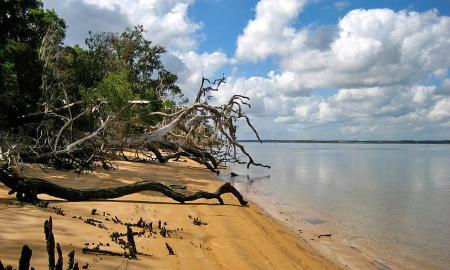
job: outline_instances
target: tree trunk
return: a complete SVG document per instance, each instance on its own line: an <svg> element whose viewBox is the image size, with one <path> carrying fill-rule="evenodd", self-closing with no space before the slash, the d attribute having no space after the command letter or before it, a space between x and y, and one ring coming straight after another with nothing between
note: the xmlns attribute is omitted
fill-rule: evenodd
<svg viewBox="0 0 450 270"><path fill-rule="evenodd" d="M153 181L143 181L111 188L87 189L78 189L66 187L46 180L34 178L22 177L18 178L0 173L0 181L12 190L10 193L17 192L17 198L30 202L40 202L36 195L44 194L70 201L85 201L117 198L144 191L154 191L159 192L170 198L181 203L188 201L193 201L199 199L217 199L220 204L224 204L221 194L232 193L239 201L241 205L247 205L248 202L244 200L243 196L229 183L224 184L214 192L200 191L193 193L180 192L167 185Z"/></svg>

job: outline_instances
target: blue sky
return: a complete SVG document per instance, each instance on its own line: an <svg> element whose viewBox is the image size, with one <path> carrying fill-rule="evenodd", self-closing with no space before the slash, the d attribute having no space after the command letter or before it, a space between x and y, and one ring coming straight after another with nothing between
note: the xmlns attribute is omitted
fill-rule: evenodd
<svg viewBox="0 0 450 270"><path fill-rule="evenodd" d="M450 0L408 1L386 0L373 1L319 0L261 0L257 1L223 0L44 0L45 7L54 9L66 20L68 27L66 44L82 44L89 30L120 32L126 27L141 24L148 30L147 37L169 49L163 61L168 68L179 75L179 83L188 97L194 95L202 76L215 77L225 73L227 83L216 96L215 102L224 102L233 94L243 94L251 97L253 106L248 113L264 138L309 139L449 139L450 131ZM239 132L242 138L251 138L251 132L243 127Z"/></svg>

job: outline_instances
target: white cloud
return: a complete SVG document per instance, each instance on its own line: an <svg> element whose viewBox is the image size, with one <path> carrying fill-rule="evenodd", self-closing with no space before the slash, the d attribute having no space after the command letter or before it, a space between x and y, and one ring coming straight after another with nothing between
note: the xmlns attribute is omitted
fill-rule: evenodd
<svg viewBox="0 0 450 270"><path fill-rule="evenodd" d="M423 13L403 11L395 12L389 9L353 10L345 15L336 26L311 26L297 30L291 26L301 10L303 2L297 1L298 6L271 27L271 17L265 14L280 14L285 2L261 0L257 6L256 17L248 22L243 34L239 36L236 57L241 61L257 61L272 56L279 61L281 70L277 73L271 72L265 77L258 77L234 79L234 83L248 87L259 86L264 82L264 91L247 93L259 104L254 114L269 114L274 125L284 125L299 138L346 138L350 137L365 138L447 138L449 133L450 113L450 81L448 72L450 64L450 17L440 16L435 9ZM323 97L314 94L317 88L339 89L334 95ZM333 133L323 133L329 129ZM273 29L274 34L266 29Z"/></svg>
<svg viewBox="0 0 450 270"><path fill-rule="evenodd" d="M244 59L254 61L264 59L271 54L282 53L289 51L298 44L304 41L304 36L293 28L289 26L291 22L299 13L305 4L307 0L260 0L256 7L256 17L248 23L242 34L238 38L236 55L238 59Z"/></svg>
<svg viewBox="0 0 450 270"><path fill-rule="evenodd" d="M257 4L256 19L250 20L243 33L238 39L237 57L242 60L260 60L272 55L278 57L282 69L286 72L295 72L305 88L328 87L341 87L345 88L366 87L409 83L421 79L430 72L442 77L450 65L450 32L450 17L439 16L435 9L424 13L402 11L396 12L389 9L353 10L347 14L341 19L336 28L337 34L334 40L317 40L322 28L314 28L294 29L290 25L300 11L303 1L294 1L297 5L276 24L271 21L286 9L285 2L277 1L262 1Z"/></svg>
<svg viewBox="0 0 450 270"><path fill-rule="evenodd" d="M116 10L128 18L133 25L142 24L149 34L149 38L157 43L173 49L186 51L194 49L197 45L195 34L201 27L201 23L192 22L189 18L187 12L189 5L193 3L193 0L139 0L135 1L131 0L81 0L86 4L94 6L112 11Z"/></svg>
<svg viewBox="0 0 450 270"><path fill-rule="evenodd" d="M224 53L220 52L204 53L200 54L193 51L178 54L177 57L181 62L182 66L181 71L177 73L180 78L179 83L182 88L185 95L190 99L194 97L197 92L201 82L202 77L211 78L209 77L214 76L217 71L230 61Z"/></svg>
<svg viewBox="0 0 450 270"><path fill-rule="evenodd" d="M449 120L450 118L450 97L445 97L447 98L442 99L437 102L429 113L429 117L434 120Z"/></svg>
<svg viewBox="0 0 450 270"><path fill-rule="evenodd" d="M280 55L281 64L284 69L299 73L306 87L366 87L384 85L404 84L418 81L431 72L442 75L450 64L450 56L447 52L450 48L450 17L439 17L435 10L423 13L401 11L396 13L388 9L379 9L377 10L354 10L348 13L338 24L338 36L330 45L329 50L318 50L313 48L303 47L291 54Z"/></svg>
<svg viewBox="0 0 450 270"><path fill-rule="evenodd" d="M263 137L317 139L342 139L346 138L363 139L391 139L406 138L415 139L419 138L426 139L432 138L441 139L448 137L450 117L450 97L439 92L439 87L432 85L386 86L363 88L344 88L327 97L322 97L306 91L304 96L289 96L283 93L284 81L279 79L287 76L271 72L267 77L230 78L218 93L217 102L225 102L229 96L240 93L251 98L252 107L249 112L255 121L255 126L262 131ZM251 133L246 132L242 136L250 138Z"/></svg>

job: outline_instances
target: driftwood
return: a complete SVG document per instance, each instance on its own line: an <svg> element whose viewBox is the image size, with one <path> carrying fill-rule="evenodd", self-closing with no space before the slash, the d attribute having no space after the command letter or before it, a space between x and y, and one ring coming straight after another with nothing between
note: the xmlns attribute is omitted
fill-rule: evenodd
<svg viewBox="0 0 450 270"><path fill-rule="evenodd" d="M239 201L241 205L247 205L248 202L244 200L243 196L229 183L225 183L214 192L200 191L193 193L180 192L164 184L153 181L143 181L111 188L87 189L78 189L66 187L46 180L35 178L13 176L8 174L0 169L0 181L11 189L10 194L17 193L16 197L20 200L28 202L37 203L41 202L36 195L44 194L70 201L85 201L117 198L144 191L152 191L159 192L176 201L182 203L199 199L217 199L220 204L225 204L220 195L227 193L233 194ZM48 243L47 250L54 252L54 244ZM54 266L54 254L52 259L49 257L49 263Z"/></svg>
<svg viewBox="0 0 450 270"><path fill-rule="evenodd" d="M130 259L136 259L138 254L142 254L143 253L138 253L134 239L134 234L139 236L144 234L143 233L133 232L131 228L131 224L127 224L127 233L123 233L113 232L110 236L111 240L119 245L126 251L122 252L117 252L109 250L101 249L100 246L104 244L100 244L93 248L86 247L82 249L82 253L86 254L107 255L112 256L126 257ZM127 236L127 242L120 238L123 236ZM109 246L109 244L106 245ZM128 254L127 252L128 249Z"/></svg>
<svg viewBox="0 0 450 270"><path fill-rule="evenodd" d="M128 246L130 258L137 258L137 251L134 239L133 232L131 228L132 227L128 225L127 228L127 234Z"/></svg>
<svg viewBox="0 0 450 270"><path fill-rule="evenodd" d="M55 267L56 270L63 270L63 263L62 250L59 243L57 243L56 248L58 256L58 259L56 264Z"/></svg>
<svg viewBox="0 0 450 270"><path fill-rule="evenodd" d="M49 220L46 220L44 224L44 229L46 241L46 248L48 255L48 259L49 269L51 270L55 269L55 241L54 236L52 230L52 219L50 216Z"/></svg>
<svg viewBox="0 0 450 270"><path fill-rule="evenodd" d="M71 251L70 253L69 251L68 258L69 258L68 263L68 269L70 270L74 268L74 264L75 264L74 262L75 258L74 260L75 255L75 251Z"/></svg>
<svg viewBox="0 0 450 270"><path fill-rule="evenodd" d="M169 253L169 255L175 255L175 253L170 245L166 242L165 244L167 249Z"/></svg>
<svg viewBox="0 0 450 270"><path fill-rule="evenodd" d="M30 262L32 254L32 250L26 245L24 245L22 249L21 256L19 260L19 270L29 270L30 266Z"/></svg>
<svg viewBox="0 0 450 270"><path fill-rule="evenodd" d="M49 270L63 270L63 265L62 250L58 242L56 245L56 249L58 254L58 260L55 266L55 243L54 236L52 230L52 218L50 217L44 224L44 230L45 234L48 257L48 266ZM34 268L30 266L30 262L32 255L32 251L27 245L23 245L21 253L21 256L19 260L19 270L34 270ZM75 258L75 252L71 251L68 255L69 258L67 270L79 270L77 261L74 264ZM4 267L0 259L0 270L11 270L16 269L9 265Z"/></svg>
<svg viewBox="0 0 450 270"><path fill-rule="evenodd" d="M108 250L104 250L97 247L93 248L86 248L86 247L82 249L82 252L85 254L90 254L105 255L114 256L125 257L126 255L125 253L121 253Z"/></svg>

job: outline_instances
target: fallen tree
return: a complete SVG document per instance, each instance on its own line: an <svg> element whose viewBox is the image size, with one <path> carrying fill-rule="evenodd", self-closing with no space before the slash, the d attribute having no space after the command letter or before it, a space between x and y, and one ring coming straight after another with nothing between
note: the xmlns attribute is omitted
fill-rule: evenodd
<svg viewBox="0 0 450 270"><path fill-rule="evenodd" d="M126 32L120 37L110 36L106 39L95 40L100 44L105 43L105 54L110 53L109 57L116 57L120 50L109 52L111 48L122 42L130 42L143 48L136 55L145 54L130 62L126 60L123 64L136 68L133 61L142 61L144 69L138 71L134 83L130 85L127 80L131 77L120 73L106 77L88 93L74 99L66 90L70 81L67 70L63 69L61 64L76 53L62 46L61 33L50 28L43 39L39 54L43 63L42 92L46 95L39 101L41 110L19 117L20 125L0 131L0 181L11 189L10 194L16 193L17 199L28 202L39 203L38 194L45 194L71 201L80 201L115 198L143 191L156 191L181 203L198 199L216 199L223 205L222 194L231 193L238 199L241 205L247 204L240 193L230 184L224 184L215 192L200 191L195 193L184 193L158 182L147 181L106 189L75 189L62 186L47 180L27 177L22 174L23 165L27 163L39 164L44 171L47 166L62 170L73 170L79 174L93 171L100 167L108 170L114 167L114 160L121 158L131 161L155 161L163 163L183 157L191 159L203 165L210 170L219 173L220 166L228 162L245 163L247 167L254 166L271 167L256 162L237 138L237 132L240 122L249 127L259 140L259 135L245 112L246 107L250 108L249 98L241 95L232 95L226 104L216 105L210 104L212 92L218 91L225 78L213 81L203 78L194 102L189 105L168 100L165 91L173 87L173 76L163 68L159 62L159 56L153 49L160 53L164 51L159 47L152 47L142 39L142 29ZM154 91L151 100L132 98L144 96L141 88L131 89L139 84L145 89ZM154 110L149 104L170 104L165 110ZM135 158L128 158L125 152L135 152ZM152 79L155 68L159 70L156 79ZM149 62L147 53L153 54L155 58ZM123 92L129 93L127 95L116 97ZM145 79L137 75L146 73ZM109 38L115 41L109 43Z"/></svg>
<svg viewBox="0 0 450 270"><path fill-rule="evenodd" d="M70 201L84 201L119 198L127 195L144 191L152 191L159 192L168 197L178 202L183 203L200 199L217 199L220 204L225 204L220 195L229 193L235 196L241 205L247 205L247 201L245 201L242 195L229 183L225 183L214 192L198 191L194 193L181 192L167 185L153 181L142 181L117 187L93 189L78 189L62 186L47 180L27 177L18 177L9 174L3 168L0 172L0 179L11 190L8 194L15 194L18 200L34 203L41 203L37 196L40 194L44 194Z"/></svg>

